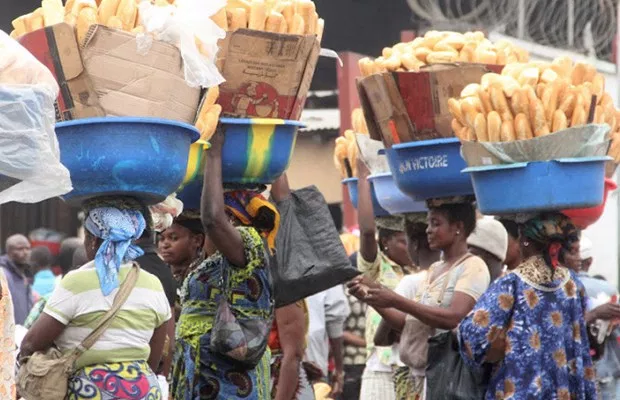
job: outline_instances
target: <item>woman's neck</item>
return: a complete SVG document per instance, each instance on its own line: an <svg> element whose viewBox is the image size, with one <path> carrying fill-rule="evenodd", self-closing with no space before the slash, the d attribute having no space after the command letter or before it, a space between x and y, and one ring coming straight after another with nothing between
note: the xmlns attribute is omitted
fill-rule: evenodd
<svg viewBox="0 0 620 400"><path fill-rule="evenodd" d="M457 241L447 248L443 249L444 261L451 264L457 261L466 254L468 250L466 241Z"/></svg>
<svg viewBox="0 0 620 400"><path fill-rule="evenodd" d="M184 277L187 273L190 266L192 262L191 260L188 260L180 264L175 265L171 265L171 269L173 276L178 277Z"/></svg>

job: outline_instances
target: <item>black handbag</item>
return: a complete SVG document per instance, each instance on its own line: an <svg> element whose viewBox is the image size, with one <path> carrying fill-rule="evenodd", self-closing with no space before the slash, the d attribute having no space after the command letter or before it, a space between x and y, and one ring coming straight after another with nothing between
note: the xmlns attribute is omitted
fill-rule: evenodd
<svg viewBox="0 0 620 400"><path fill-rule="evenodd" d="M324 198L315 186L311 186L292 192L290 198L278 203L277 207L280 214L280 227L276 241L276 256L271 258L270 271L273 282L276 308L290 304L348 281L361 273L351 265Z"/></svg>
<svg viewBox="0 0 620 400"><path fill-rule="evenodd" d="M484 400L492 371L492 365L485 364L482 368L475 370L466 365L459 352L458 341L454 333L449 331L437 335L429 339L428 363L426 370L426 400Z"/></svg>

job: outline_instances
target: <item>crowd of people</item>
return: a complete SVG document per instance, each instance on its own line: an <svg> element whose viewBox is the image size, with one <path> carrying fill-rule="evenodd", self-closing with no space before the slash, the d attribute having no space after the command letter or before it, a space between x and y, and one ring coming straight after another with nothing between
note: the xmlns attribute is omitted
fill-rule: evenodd
<svg viewBox="0 0 620 400"><path fill-rule="evenodd" d="M56 257L45 247L33 247L24 235L9 236L0 264L0 399L17 399L16 376L33 355L55 349L75 355L66 395L67 399L252 399L305 400L314 398L388 400L449 399L454 386L469 387L465 399L615 399L619 393L620 356L616 324L620 319L616 286L588 273L593 261L592 243L563 214L549 213L508 220L480 216L469 198L453 198L428 201L428 213L375 218L364 165L359 163L359 245L349 246L351 263L361 273L351 281L274 310L269 265L278 232L278 203L291 195L285 175L271 187L272 203L253 191L225 190L221 178L221 137L215 136L206 162L201 210L186 209L167 226L155 228L150 209L134 199L121 197L100 198L84 203L84 239L65 238ZM22 339L16 325L28 330ZM443 363L451 351L454 363ZM100 329L107 314L113 318ZM327 383L329 394L318 390Z"/></svg>

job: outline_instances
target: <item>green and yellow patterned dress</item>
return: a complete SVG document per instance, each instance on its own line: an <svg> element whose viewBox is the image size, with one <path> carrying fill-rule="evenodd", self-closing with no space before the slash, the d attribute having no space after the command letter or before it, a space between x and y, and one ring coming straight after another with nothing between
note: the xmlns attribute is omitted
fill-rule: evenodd
<svg viewBox="0 0 620 400"><path fill-rule="evenodd" d="M270 397L270 382L269 369L270 354L267 350L259 365L254 369L246 369L210 351L211 332L221 294L219 284L223 265L229 265L218 251L188 275L181 292L182 310L177 326L175 359L173 374L172 395L175 400L214 399L266 399ZM271 295L267 268L268 262L262 239L254 228L240 227L238 229L242 236L247 264L245 268L232 268L228 274L232 287L231 296L228 300L234 313L238 315L253 316L271 318Z"/></svg>

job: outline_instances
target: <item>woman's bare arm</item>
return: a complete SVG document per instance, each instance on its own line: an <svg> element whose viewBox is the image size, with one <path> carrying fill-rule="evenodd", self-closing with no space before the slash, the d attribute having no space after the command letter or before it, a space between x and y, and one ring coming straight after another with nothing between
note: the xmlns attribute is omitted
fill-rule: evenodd
<svg viewBox="0 0 620 400"><path fill-rule="evenodd" d="M48 350L56 339L65 330L65 325L55 319L46 313L42 313L30 329L22 341L20 348L20 353L19 358L31 356L34 352Z"/></svg>
<svg viewBox="0 0 620 400"><path fill-rule="evenodd" d="M150 353L148 363L152 371L157 371L161 358L168 328L168 323L166 322L154 330L154 332L149 344L150 346Z"/></svg>
<svg viewBox="0 0 620 400"><path fill-rule="evenodd" d="M279 374L275 400L291 400L295 399L299 376L300 364L303 358L304 352L305 328L306 323L304 311L299 304L295 303L276 309L275 313L281 349L283 354L281 368Z"/></svg>
<svg viewBox="0 0 620 400"><path fill-rule="evenodd" d="M219 125L211 141L212 148L207 152L205 166L201 206L201 213L202 221L208 236L215 246L232 265L241 268L245 267L247 262L242 237L238 230L233 226L228 217L225 210L221 165L222 161L221 154L224 140L224 136L221 128Z"/></svg>

